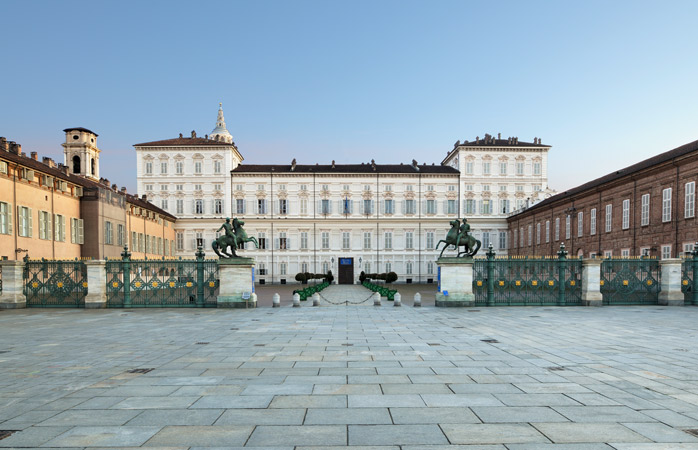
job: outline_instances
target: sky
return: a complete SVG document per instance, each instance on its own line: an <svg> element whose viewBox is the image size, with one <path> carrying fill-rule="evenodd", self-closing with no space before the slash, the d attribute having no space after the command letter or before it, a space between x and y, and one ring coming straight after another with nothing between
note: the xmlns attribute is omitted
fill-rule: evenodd
<svg viewBox="0 0 698 450"><path fill-rule="evenodd" d="M487 133L531 142L535 136L551 147L548 168L550 188L561 191L697 139L698 70L697 1L466 1L310 0L278 1L64 1L0 0L1 33L0 46L0 134L30 150L62 162L63 128L86 127L100 135L101 175L135 193L135 144L196 132L200 137L214 129L218 103L222 101L228 128L247 163L289 163L295 157L300 164L369 162L393 163L417 161L439 164L456 140L472 140Z"/></svg>

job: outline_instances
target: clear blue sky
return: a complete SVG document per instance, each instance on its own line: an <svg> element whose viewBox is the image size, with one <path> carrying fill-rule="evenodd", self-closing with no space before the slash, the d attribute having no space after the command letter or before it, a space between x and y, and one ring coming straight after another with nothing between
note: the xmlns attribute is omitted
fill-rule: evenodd
<svg viewBox="0 0 698 450"><path fill-rule="evenodd" d="M195 129L200 136L213 130L218 102L223 101L227 124L247 163L285 163L296 157L299 163L376 161L382 163L419 161L439 163L455 141L499 133L529 141L538 136L552 146L549 161L551 187L562 190L698 138L696 110L698 103L698 1L296 1L202 2L146 1L1 1L0 135L23 144L23 149L62 160L63 127L83 126L100 134L102 176L135 190L135 143L170 138Z"/></svg>

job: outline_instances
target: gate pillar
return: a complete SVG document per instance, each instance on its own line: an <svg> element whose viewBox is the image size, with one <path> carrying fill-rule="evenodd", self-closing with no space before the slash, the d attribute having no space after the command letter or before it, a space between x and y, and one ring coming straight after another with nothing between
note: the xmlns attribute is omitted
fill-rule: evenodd
<svg viewBox="0 0 698 450"><path fill-rule="evenodd" d="M440 270L440 284L441 290L436 295L435 307L459 307L470 306L474 305L475 297L472 290L473 276L473 262L472 258L466 257L442 257L437 260L437 264Z"/></svg>
<svg viewBox="0 0 698 450"><path fill-rule="evenodd" d="M684 296L681 290L681 284L682 260L677 258L672 258L659 261L661 273L661 289L659 293L658 300L658 305L679 306L684 306Z"/></svg>
<svg viewBox="0 0 698 450"><path fill-rule="evenodd" d="M87 294L85 298L85 309L97 309L106 307L107 298L105 281L106 279L106 261L102 260L89 260L84 262L87 269Z"/></svg>
<svg viewBox="0 0 698 450"><path fill-rule="evenodd" d="M0 293L0 309L7 309L26 308L26 297L24 294L24 261L0 261L0 266L2 269L2 290Z"/></svg>
<svg viewBox="0 0 698 450"><path fill-rule="evenodd" d="M603 297L600 289L601 271L602 259L586 259L582 261L582 306L602 306L603 302Z"/></svg>
<svg viewBox="0 0 698 450"><path fill-rule="evenodd" d="M237 258L222 258L218 260L220 283L219 294L217 298L217 308L257 308L256 296L252 295L254 291L254 287L252 275L252 271L254 264L254 259L239 257Z"/></svg>

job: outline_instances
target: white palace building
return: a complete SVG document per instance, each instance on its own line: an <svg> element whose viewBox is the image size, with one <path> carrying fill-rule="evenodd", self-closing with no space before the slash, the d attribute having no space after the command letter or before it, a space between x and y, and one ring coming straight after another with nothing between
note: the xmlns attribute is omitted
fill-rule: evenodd
<svg viewBox="0 0 698 450"><path fill-rule="evenodd" d="M484 250L491 243L499 255L507 254L508 241L506 217L514 211L551 195L547 182L547 159L549 147L534 137L533 143L487 135L473 141L457 142L440 164L419 164L415 161L395 164L378 164L373 161L353 164L299 164L294 160L284 164L246 164L226 127L221 105L214 130L202 139L192 132L190 136L136 144L138 193L177 217L175 247L177 256L191 257L199 244L211 255L211 242L227 216L244 219L246 232L260 241L260 249L252 251L251 243L239 253L256 259L256 280L260 283L294 283L297 272L324 273L331 269L339 283L356 283L360 272L397 272L400 282L415 283L436 282L436 243L446 235L451 219L466 217Z"/></svg>

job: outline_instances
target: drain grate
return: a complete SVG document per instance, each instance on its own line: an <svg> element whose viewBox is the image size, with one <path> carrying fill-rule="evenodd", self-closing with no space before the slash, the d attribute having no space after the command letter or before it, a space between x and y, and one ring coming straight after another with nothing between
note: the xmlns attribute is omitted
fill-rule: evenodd
<svg viewBox="0 0 698 450"><path fill-rule="evenodd" d="M429 346L439 346L442 344L438 343L428 343Z"/></svg>
<svg viewBox="0 0 698 450"><path fill-rule="evenodd" d="M127 373L132 373L145 374L150 372L154 370L154 368L138 368L136 369L132 369L127 371Z"/></svg>
<svg viewBox="0 0 698 450"><path fill-rule="evenodd" d="M352 346L355 344L347 343L345 343L340 345L344 346Z"/></svg>
<svg viewBox="0 0 698 450"><path fill-rule="evenodd" d="M542 317L537 315L533 315L528 317L534 318L538 318Z"/></svg>
<svg viewBox="0 0 698 450"><path fill-rule="evenodd" d="M487 343L492 343L490 344L499 343L499 341L495 339L483 339L480 341Z"/></svg>
<svg viewBox="0 0 698 450"><path fill-rule="evenodd" d="M258 347L262 347L266 345L267 344L254 344L254 346Z"/></svg>
<svg viewBox="0 0 698 450"><path fill-rule="evenodd" d="M210 343L208 342L196 342L196 345L207 345Z"/></svg>
<svg viewBox="0 0 698 450"><path fill-rule="evenodd" d="M19 430L0 430L0 440L2 440L10 436L14 433L18 431Z"/></svg>
<svg viewBox="0 0 698 450"><path fill-rule="evenodd" d="M548 367L547 370L554 371L564 371L565 369L565 367L559 366L554 366L552 367Z"/></svg>
<svg viewBox="0 0 698 450"><path fill-rule="evenodd" d="M698 437L698 429L686 429L682 431L684 431L689 434L694 435L692 436Z"/></svg>
<svg viewBox="0 0 698 450"><path fill-rule="evenodd" d="M240 329L238 328L232 328L229 330L234 330L235 331Z"/></svg>

